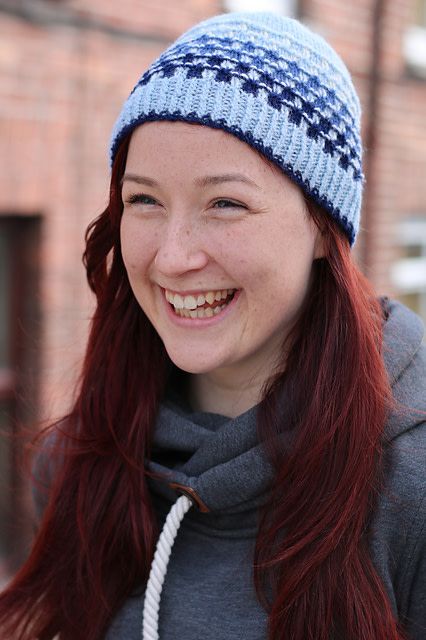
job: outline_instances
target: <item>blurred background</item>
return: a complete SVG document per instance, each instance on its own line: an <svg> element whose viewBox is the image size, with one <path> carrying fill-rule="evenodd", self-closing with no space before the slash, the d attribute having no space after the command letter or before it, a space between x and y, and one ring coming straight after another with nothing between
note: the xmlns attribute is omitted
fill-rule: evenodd
<svg viewBox="0 0 426 640"><path fill-rule="evenodd" d="M84 350L93 301L87 290L81 259L85 227L107 204L109 173L107 150L111 128L122 103L146 66L177 36L199 20L218 13L240 10L271 10L299 18L320 33L335 47L349 67L362 101L366 181L362 229L355 251L359 264L381 294L399 298L426 319L426 0L250 0L0 0L0 424L3 435L0 440L0 582L16 570L23 557L34 525L27 483L21 477L22 444L13 437L20 425L33 430L68 411Z"/></svg>

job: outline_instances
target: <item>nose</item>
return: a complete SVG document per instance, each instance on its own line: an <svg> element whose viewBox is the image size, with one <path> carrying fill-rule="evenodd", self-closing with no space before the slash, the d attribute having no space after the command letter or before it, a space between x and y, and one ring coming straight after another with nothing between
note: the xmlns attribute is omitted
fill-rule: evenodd
<svg viewBox="0 0 426 640"><path fill-rule="evenodd" d="M154 262L155 266L159 273L169 278L177 277L191 271L203 269L208 262L209 258L205 251L201 248L198 235L191 225L189 221L184 222L170 222L164 234L160 239L158 248Z"/></svg>

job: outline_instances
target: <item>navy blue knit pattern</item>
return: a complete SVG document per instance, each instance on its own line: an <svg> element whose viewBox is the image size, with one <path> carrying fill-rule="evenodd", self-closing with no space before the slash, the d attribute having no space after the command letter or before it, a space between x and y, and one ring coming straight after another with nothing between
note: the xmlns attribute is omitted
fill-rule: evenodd
<svg viewBox="0 0 426 640"><path fill-rule="evenodd" d="M141 77L126 102L114 128L111 145L111 162L123 138L143 122L157 120L176 120L197 123L227 131L257 149L278 166L310 196L338 221L352 245L358 232L363 179L361 163L360 116L359 101L346 68L340 59L324 40L294 20L267 13L231 13L208 20L191 29L166 50Z"/></svg>

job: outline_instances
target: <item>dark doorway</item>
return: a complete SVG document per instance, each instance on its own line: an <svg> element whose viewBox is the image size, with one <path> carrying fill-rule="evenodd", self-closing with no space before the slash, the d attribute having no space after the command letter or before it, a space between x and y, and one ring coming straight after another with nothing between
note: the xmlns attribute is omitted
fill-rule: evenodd
<svg viewBox="0 0 426 640"><path fill-rule="evenodd" d="M41 219L37 216L0 215L0 434L0 555L4 570L11 574L16 570L24 557L29 536L28 493L21 471L24 440L19 434L37 423L37 380L40 327L39 280Z"/></svg>

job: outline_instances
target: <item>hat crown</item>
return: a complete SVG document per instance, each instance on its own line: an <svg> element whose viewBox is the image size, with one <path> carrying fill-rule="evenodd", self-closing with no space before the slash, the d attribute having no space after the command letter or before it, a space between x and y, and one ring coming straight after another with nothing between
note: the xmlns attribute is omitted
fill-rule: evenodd
<svg viewBox="0 0 426 640"><path fill-rule="evenodd" d="M296 20L268 12L223 14L206 20L191 28L166 49L141 77L126 102L114 128L111 149L112 162L121 140L143 122L155 120L181 120L224 129L257 149L278 166L312 198L335 218L353 244L359 224L362 186L360 123L360 104L349 73L343 62L326 41Z"/></svg>

